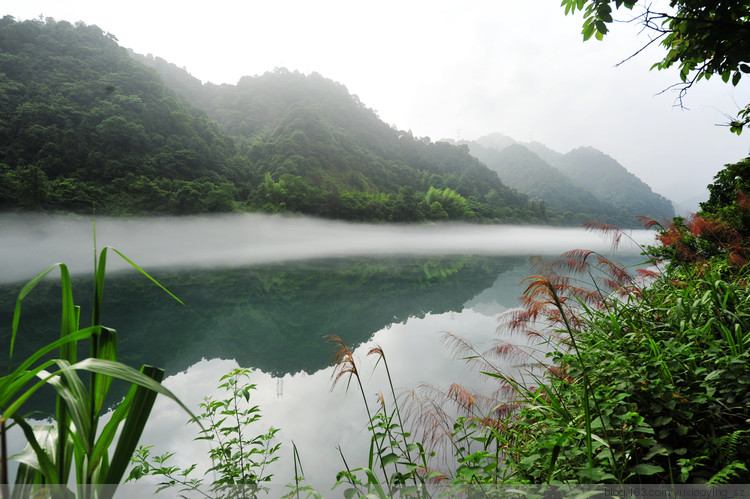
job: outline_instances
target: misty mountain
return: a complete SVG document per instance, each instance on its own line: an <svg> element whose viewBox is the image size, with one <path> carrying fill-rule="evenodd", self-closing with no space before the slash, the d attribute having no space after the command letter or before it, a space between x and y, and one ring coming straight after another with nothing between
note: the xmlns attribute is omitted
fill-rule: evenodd
<svg viewBox="0 0 750 499"><path fill-rule="evenodd" d="M650 187L608 155L592 147L581 147L571 151L563 156L554 165L576 184L588 190L600 199L610 202L616 207L638 216L643 216L658 220L668 219L674 216L674 209L672 203L666 198L653 192Z"/></svg>
<svg viewBox="0 0 750 499"><path fill-rule="evenodd" d="M293 176L298 187L305 191L315 189L328 193L335 191L348 193L334 211L320 214L344 218L367 219L382 209L381 193L398 193L391 203L389 220L413 219L413 213L421 211L429 218L441 218L440 212L447 212L449 218L473 218L472 213L483 219L518 220L545 220L541 206L504 185L497 175L469 154L467 149L416 137L386 124L343 85L327 79L316 73L306 75L280 68L259 76L242 77L237 85L203 83L161 58L130 53L134 58L156 69L168 85L194 105L200 106L230 134L253 165L254 182L280 182ZM326 202L294 199L285 204L312 210ZM427 193L415 206L414 193ZM452 199L448 189L459 196Z"/></svg>
<svg viewBox="0 0 750 499"><path fill-rule="evenodd" d="M307 75L280 69L259 76L242 78L237 85L204 85L186 72L158 58L137 56L120 47L115 37L94 26L48 19L19 22L7 15L0 23L0 208L15 209L90 211L95 203L99 212L118 214L163 213L192 213L239 210L301 212L325 217L358 220L407 221L451 219L546 223L543 207L503 184L496 174L468 153L468 149L413 136L388 125L341 85L316 74Z"/></svg>
<svg viewBox="0 0 750 499"><path fill-rule="evenodd" d="M668 219L674 216L674 208L671 202L664 197L653 192L650 187L608 155L590 147L584 147L562 154L538 142L522 143L504 135L495 133L480 138L473 142L467 142L473 155L497 172L503 182L534 199L545 200L548 215L553 218L562 217L566 224L574 220L595 221L628 226L642 226L636 217L644 216L658 220Z"/></svg>
<svg viewBox="0 0 750 499"><path fill-rule="evenodd" d="M533 199L544 200L547 214L552 220L568 225L577 225L593 221L632 227L634 221L632 216L617 209L610 203L601 200L585 189L578 186L560 171L550 165L527 147L518 143L511 144L499 151L495 149L484 147L476 143L469 143L471 154L497 172L502 181L511 187L528 195Z"/></svg>

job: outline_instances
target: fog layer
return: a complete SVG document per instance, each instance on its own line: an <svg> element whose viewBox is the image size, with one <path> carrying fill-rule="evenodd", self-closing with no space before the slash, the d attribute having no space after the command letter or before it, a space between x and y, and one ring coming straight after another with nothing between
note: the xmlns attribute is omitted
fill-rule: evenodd
<svg viewBox="0 0 750 499"><path fill-rule="evenodd" d="M455 224L435 225L386 225L356 224L299 217L286 217L253 214L188 217L121 218L96 218L96 245L100 251L104 246L113 246L145 269L169 267L225 267L319 258L379 255L485 254L508 255L524 254L557 255L566 250L581 248L610 253L612 241L602 234L573 228ZM0 256L5 265L0 277L0 282L12 282L28 279L55 262L65 262L73 273L88 273L93 269L94 249L94 223L91 218L47 215L12 215L0 216ZM654 238L651 232L635 231L629 235L640 244L648 243ZM108 261L109 270L128 268L127 264L114 254ZM638 253L639 247L624 237L619 252Z"/></svg>

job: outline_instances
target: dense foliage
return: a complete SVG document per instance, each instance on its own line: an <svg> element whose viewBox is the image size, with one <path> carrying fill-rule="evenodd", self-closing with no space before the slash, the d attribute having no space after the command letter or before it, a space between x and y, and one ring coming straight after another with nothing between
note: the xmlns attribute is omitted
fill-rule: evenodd
<svg viewBox="0 0 750 499"><path fill-rule="evenodd" d="M715 273L674 283L665 278L625 300L605 300L603 310L589 309L574 326L562 331L561 344L549 358L555 367L537 390L526 393L538 402L525 406L515 417L508 435L512 442L505 464L515 470L514 480L535 483L569 481L576 483L746 483L750 476L745 465L750 458L750 435L746 423L750 392L750 334L750 293L739 281L746 279L745 271L732 280ZM558 311L572 318L572 311L560 302ZM562 283L548 281L544 283L560 289Z"/></svg>
<svg viewBox="0 0 750 499"><path fill-rule="evenodd" d="M417 137L389 126L344 87L317 74L305 75L280 69L255 77L244 76L236 85L203 85L184 71L161 59L134 55L137 59L153 66L171 87L181 92L195 105L199 105L231 135L240 146L241 153L249 158L253 182L259 187L247 197L250 207L265 211L290 210L343 219L404 221L412 220L468 219L517 221L547 221L543 207L504 185L495 174L470 155L466 149Z"/></svg>
<svg viewBox="0 0 750 499"><path fill-rule="evenodd" d="M236 85L202 85L187 74L158 59L130 56L111 35L94 26L47 20L17 22L7 15L0 23L0 208L90 212L95 203L98 211L115 214L194 213L237 210L286 211L353 220L402 221L441 220L497 220L507 222L546 222L543 207L504 185L495 174L468 154L467 150L413 136L387 126L344 87L315 74L307 76L282 70L243 79ZM162 77L149 65L156 66L184 97L165 87Z"/></svg>
<svg viewBox="0 0 750 499"><path fill-rule="evenodd" d="M670 236L673 227L659 228L659 246L646 249L652 263L665 256L672 258L667 265L631 271L591 251L572 250L550 264L537 259L537 274L528 278L521 308L503 315L503 326L537 340L536 349L523 342L514 343L506 328L495 346L481 352L464 339L448 334L445 339L458 356L498 382L496 392L476 391L455 384L446 390L434 386L410 396L410 421L422 434L411 458L402 451L397 437L370 451L369 466L356 469L367 476L341 473L339 483L350 483L358 493L383 496L404 482L397 469L388 470L386 463L410 464L407 470L420 469L421 476L430 476L432 485L449 484L451 493L466 492L489 498L508 494L505 484L741 484L750 481L750 430L747 425L750 402L750 297L747 261L738 260L736 242L747 240L742 233L748 206L740 189L747 184L747 159L720 172L711 188L712 196L697 216L729 228L734 232L690 233L691 237L712 247L711 255L691 254L692 258L675 258L684 242ZM385 410L369 417L372 430L403 432L403 423ZM427 449L447 439L448 465L420 464ZM610 225L596 225L618 241L624 234ZM518 374L508 373L508 363L524 366ZM420 493L412 488L401 496L418 497ZM357 377L356 365L341 371ZM683 228L681 218L673 222Z"/></svg>
<svg viewBox="0 0 750 499"><path fill-rule="evenodd" d="M234 144L204 114L183 104L165 88L154 72L130 59L113 37L96 27L50 20L18 22L7 16L0 23L0 124L0 206L33 209L45 207L90 211L95 201L103 211L119 213L224 210L230 208L235 188L226 181L238 178L233 167Z"/></svg>
<svg viewBox="0 0 750 499"><path fill-rule="evenodd" d="M688 223L678 217L668 227L658 227L659 246L647 249L654 262L668 257L661 271L641 271L641 278L634 278L623 268L589 251L571 251L554 264L541 266L539 274L532 277L524 299L524 309L508 317L510 326L545 336L554 348L536 374L522 383L497 371L493 374L516 393L510 413L495 415L487 426L490 438L504 444L505 462L484 454L483 464L494 463L493 471L484 475L484 480L498 480L497 470L504 469L504 479L533 483L746 483L750 478L750 432L746 423L750 401L750 294L747 287L748 271L746 218L750 208L742 191L747 186L747 160L723 169L710 187L711 197ZM596 288L585 287L570 274L595 276ZM620 237L612 227L602 228ZM538 330L546 322L548 330Z"/></svg>
<svg viewBox="0 0 750 499"><path fill-rule="evenodd" d="M715 176L714 183L708 186L710 194L709 200L701 204L701 211L686 218L678 217L665 227L660 226L659 240L663 245L654 249L656 255L668 261L671 266L677 268L687 265L693 265L701 269L713 266L726 267L733 271L740 269L750 262L750 200L747 194L750 183L750 157L740 162L728 165ZM650 224L659 225L651 220Z"/></svg>

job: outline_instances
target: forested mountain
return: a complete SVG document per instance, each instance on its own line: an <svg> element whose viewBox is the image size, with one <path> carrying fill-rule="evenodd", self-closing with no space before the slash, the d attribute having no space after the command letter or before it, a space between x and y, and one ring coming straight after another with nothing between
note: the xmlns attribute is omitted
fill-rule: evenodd
<svg viewBox="0 0 750 499"><path fill-rule="evenodd" d="M490 220L509 222L547 222L543 207L504 185L494 173L468 153L468 149L418 138L386 125L343 86L315 74L307 75L281 70L243 79L236 85L203 85L184 71L154 57L130 57L113 36L94 26L50 20L17 22L9 15L0 20L0 208L90 211L95 202L99 212L118 214L155 213L187 213L234 210L292 211L343 219L407 221L447 219Z"/></svg>
<svg viewBox="0 0 750 499"><path fill-rule="evenodd" d="M195 105L200 106L230 134L253 165L254 181L259 182L264 194L256 199L256 208L269 210L281 203L287 208L341 218L407 220L417 218L528 220L546 221L542 207L504 185L493 172L470 155L466 149L414 136L389 126L344 87L315 73L308 75L277 69L260 76L242 78L237 85L203 84L185 71L162 59L130 53L134 58L156 69L168 85ZM334 191L340 193L336 207L331 205ZM294 191L292 196L283 196L280 191Z"/></svg>
<svg viewBox="0 0 750 499"><path fill-rule="evenodd" d="M632 226L636 220L633 215L622 213L610 203L600 200L590 192L574 184L569 178L540 158L537 154L520 144L511 144L500 151L484 147L476 143L469 143L471 154L497 172L502 181L512 188L529 195L533 199L540 199L544 201L547 213L552 221L568 225L578 225L588 222L595 221L623 226Z"/></svg>
<svg viewBox="0 0 750 499"><path fill-rule="evenodd" d="M637 215L649 217L657 220L670 219L674 216L674 209L671 202L663 196L653 193L650 187L633 174L629 172L613 158L592 147L581 147L568 152L554 165L578 185L588 190L601 199L612 203L618 208Z"/></svg>
<svg viewBox="0 0 750 499"><path fill-rule="evenodd" d="M240 179L240 172L233 169L234 143L204 113L185 105L166 89L155 72L129 58L113 37L97 27L49 20L18 22L7 16L0 21L0 205L5 208L56 208L91 211L94 201L101 211L123 213L147 211L164 212L189 212L199 198L208 210L230 209L236 189L228 180Z"/></svg>
<svg viewBox="0 0 750 499"><path fill-rule="evenodd" d="M503 182L534 199L544 200L550 220L566 222L593 220L627 226L641 226L636 217L644 216L658 220L670 219L675 215L671 201L653 192L650 187L612 158L594 148L589 147L579 148L564 154L557 152L538 142L522 143L502 134L494 133L464 144L469 145L472 154L497 172Z"/></svg>

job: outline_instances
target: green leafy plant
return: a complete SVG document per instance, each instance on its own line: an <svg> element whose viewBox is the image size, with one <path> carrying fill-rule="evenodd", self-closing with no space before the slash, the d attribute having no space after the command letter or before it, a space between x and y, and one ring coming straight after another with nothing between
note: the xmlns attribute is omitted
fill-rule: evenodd
<svg viewBox="0 0 750 499"><path fill-rule="evenodd" d="M378 395L379 408L374 413L370 410L352 350L338 336L330 336L327 341L337 344L339 348L334 359L333 386L343 377L347 377L347 389L353 378L359 388L368 417L368 429L371 433L367 467L351 468L339 447L345 469L338 473L335 488L344 484L350 486L342 492L346 498L363 496L386 497L430 497L426 484L432 479L443 474L429 469L427 460L428 454L420 442L413 441L411 434L404 426L399 406L385 354L380 347L373 347L367 354L377 356L378 362L382 362L386 371L393 400L393 408L389 409L382 391Z"/></svg>
<svg viewBox="0 0 750 499"><path fill-rule="evenodd" d="M276 455L281 443L274 443L275 435L279 430L274 428L257 435L251 435L249 426L261 419L260 406L250 404L250 394L257 386L248 382L251 370L238 368L222 376L218 388L226 392L226 397L219 400L208 397L200 404L202 413L189 421L201 424L197 440L205 440L211 444L210 456L213 464L204 474L214 473L216 477L205 492L204 479L191 476L198 465L194 464L185 469L167 464L174 452L151 457L150 447L140 447L133 457L134 465L127 481L136 480L148 475L162 478L156 492L177 486L181 492L193 491L205 497L237 498L242 497L257 497L263 490L262 483L271 481L272 475L266 473L267 466L279 459Z"/></svg>
<svg viewBox="0 0 750 499"><path fill-rule="evenodd" d="M66 265L58 263L45 269L21 289L15 306L9 350L8 373L0 379L0 431L2 438L2 471L3 497L9 497L8 458L20 461L13 496L22 497L34 494L46 494L56 497L111 497L121 480L148 418L157 393L167 395L191 413L172 393L160 385L164 370L146 365L139 371L117 361L117 332L101 324L107 253L110 249L160 287L159 283L115 248L104 248L95 260L95 287L91 326L80 329L80 307L75 305L70 275ZM41 280L56 268L60 270L62 295L60 339L40 349L14 367L14 347L21 324L21 313L23 301ZM22 412L25 403L44 386L50 386L56 391L55 412L52 423L33 427ZM131 388L105 424L101 420L111 383L116 379L131 383ZM18 455L9 458L6 453L6 430L16 424L26 437L27 447ZM90 341L89 357L79 360L78 345L85 340ZM72 473L75 479L76 493L67 486ZM79 375L80 371L89 371L88 384ZM44 360L57 350L58 358Z"/></svg>
<svg viewBox="0 0 750 499"><path fill-rule="evenodd" d="M625 295L599 293L597 306L586 305L591 296L572 288L568 279L551 272L535 277L526 294L526 319L544 313L553 324L561 325L545 375L535 389L516 383L514 387L523 406L503 433L510 445L503 450L516 480L534 483L574 482L663 483L697 483L747 480L748 436L745 431L747 406L750 402L750 378L748 320L750 316L750 294L746 287L747 268L728 278L725 272L710 269L700 274L681 271L679 281L675 281L671 272L658 276L649 286L628 289ZM584 260L589 255L581 252L572 255ZM562 263L571 269L572 261ZM490 373L506 382L502 375ZM582 271L590 266L578 265Z"/></svg>

